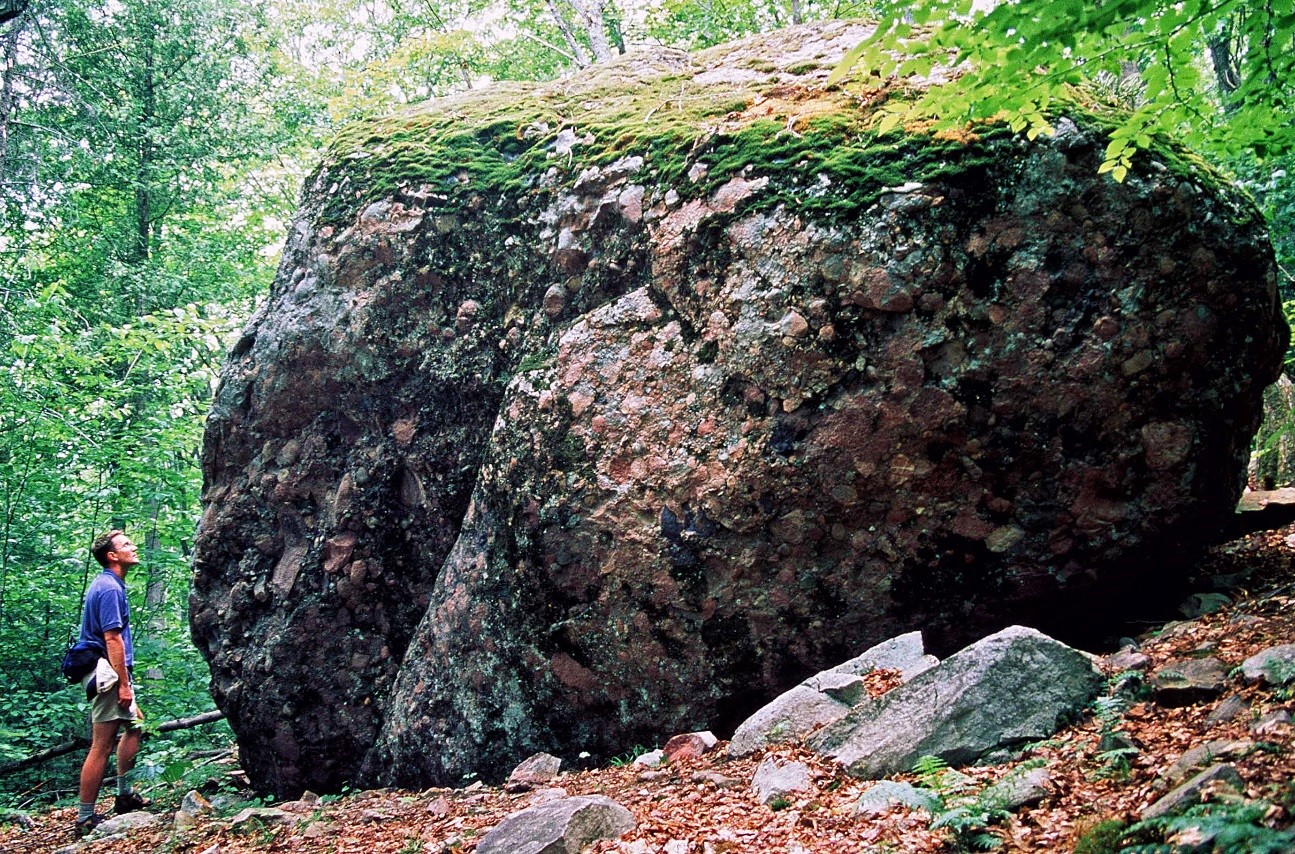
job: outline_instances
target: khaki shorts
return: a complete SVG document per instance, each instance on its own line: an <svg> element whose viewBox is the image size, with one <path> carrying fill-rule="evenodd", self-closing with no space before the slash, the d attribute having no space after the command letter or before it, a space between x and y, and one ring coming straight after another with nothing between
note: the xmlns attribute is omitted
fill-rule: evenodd
<svg viewBox="0 0 1295 854"><path fill-rule="evenodd" d="M141 717L137 701L133 702L129 710L125 710L117 703L117 692L114 688L103 693L97 694L91 702L91 724L109 723L115 721L124 721L129 723ZM95 675L93 671L82 679L82 690L89 690L89 686Z"/></svg>

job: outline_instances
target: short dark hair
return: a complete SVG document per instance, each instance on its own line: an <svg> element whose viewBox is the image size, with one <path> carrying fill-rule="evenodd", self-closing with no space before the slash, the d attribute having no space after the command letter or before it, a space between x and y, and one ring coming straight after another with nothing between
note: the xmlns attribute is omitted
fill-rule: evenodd
<svg viewBox="0 0 1295 854"><path fill-rule="evenodd" d="M117 529L113 529L99 536L93 541L91 549L92 554L97 561L101 566L106 568L108 564L107 559L107 554L114 550L113 540L116 536L124 535L124 531Z"/></svg>

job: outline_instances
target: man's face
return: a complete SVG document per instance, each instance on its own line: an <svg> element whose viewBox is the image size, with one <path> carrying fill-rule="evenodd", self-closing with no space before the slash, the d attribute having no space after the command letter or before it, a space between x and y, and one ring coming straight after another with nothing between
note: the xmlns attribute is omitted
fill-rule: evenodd
<svg viewBox="0 0 1295 854"><path fill-rule="evenodd" d="M126 535L116 535L113 540L111 555L114 555L118 563L123 567L133 566L139 563L136 547Z"/></svg>

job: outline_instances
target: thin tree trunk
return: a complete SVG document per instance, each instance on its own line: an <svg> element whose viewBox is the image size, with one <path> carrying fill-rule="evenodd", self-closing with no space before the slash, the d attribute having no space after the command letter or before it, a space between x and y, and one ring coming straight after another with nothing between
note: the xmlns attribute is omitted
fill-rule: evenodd
<svg viewBox="0 0 1295 854"><path fill-rule="evenodd" d="M596 62L606 61L614 57L604 17L604 0L567 0L575 11L588 38Z"/></svg>
<svg viewBox="0 0 1295 854"><path fill-rule="evenodd" d="M3 51L0 55L0 63L3 63L3 76L0 82L0 174L7 174L10 170L4 167L8 159L10 122L15 108L14 88L17 75L16 71L18 42L23 28L21 22L3 35Z"/></svg>
<svg viewBox="0 0 1295 854"><path fill-rule="evenodd" d="M1235 38L1237 27L1237 20L1229 19L1221 32L1208 39L1207 44L1221 103L1227 108L1232 94L1240 87L1241 80L1237 62Z"/></svg>
<svg viewBox="0 0 1295 854"><path fill-rule="evenodd" d="M555 0L546 0L551 16L567 44L578 67L582 68L587 67L591 64L588 53L573 33L570 26L561 13L556 4Z"/></svg>
<svg viewBox="0 0 1295 854"><path fill-rule="evenodd" d="M153 217L151 202L152 165L154 148L151 132L156 117L155 54L152 29L148 26L142 41L144 70L140 88L140 114L138 118L137 162L135 190L135 242L131 260L140 263L147 261L151 253Z"/></svg>

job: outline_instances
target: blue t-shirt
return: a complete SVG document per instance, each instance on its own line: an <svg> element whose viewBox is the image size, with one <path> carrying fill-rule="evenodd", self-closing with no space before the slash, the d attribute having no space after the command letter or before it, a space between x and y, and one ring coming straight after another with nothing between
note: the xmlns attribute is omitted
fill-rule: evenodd
<svg viewBox="0 0 1295 854"><path fill-rule="evenodd" d="M133 645L129 621L129 606L124 581L105 568L91 583L86 595L79 640L105 646L104 631L120 629L124 648L126 667L133 667Z"/></svg>

